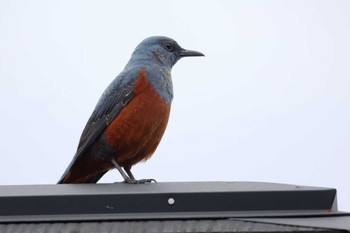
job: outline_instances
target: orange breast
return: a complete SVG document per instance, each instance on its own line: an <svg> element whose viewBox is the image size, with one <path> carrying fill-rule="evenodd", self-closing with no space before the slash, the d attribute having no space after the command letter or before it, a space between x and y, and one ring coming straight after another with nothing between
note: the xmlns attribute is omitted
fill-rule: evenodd
<svg viewBox="0 0 350 233"><path fill-rule="evenodd" d="M128 103L120 113L105 130L105 143L115 151L114 157L120 166L130 167L142 160L147 160L153 153L156 149L165 131L169 117L170 107L159 95L152 85L145 76L144 70L140 70L139 77L135 84L134 95L133 99Z"/></svg>

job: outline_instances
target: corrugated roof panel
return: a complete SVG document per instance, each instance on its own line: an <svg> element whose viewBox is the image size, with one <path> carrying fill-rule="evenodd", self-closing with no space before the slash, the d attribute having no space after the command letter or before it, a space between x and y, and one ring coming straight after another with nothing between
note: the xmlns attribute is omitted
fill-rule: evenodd
<svg viewBox="0 0 350 233"><path fill-rule="evenodd" d="M305 227L279 225L271 223L258 223L239 220L228 219L226 220L188 220L158 221L139 221L105 222L64 223L38 223L16 224L0 224L0 232L13 233L39 233L43 232L58 233L68 232L71 233L84 233L88 232L109 233L115 232L132 233L164 232L168 233L177 232L226 232L318 232L322 233L331 232L340 232L340 231L324 229Z"/></svg>

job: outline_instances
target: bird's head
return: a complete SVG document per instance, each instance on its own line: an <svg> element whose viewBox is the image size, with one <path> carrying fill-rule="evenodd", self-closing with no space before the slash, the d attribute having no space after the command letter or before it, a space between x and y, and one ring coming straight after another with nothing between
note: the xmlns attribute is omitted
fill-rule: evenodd
<svg viewBox="0 0 350 233"><path fill-rule="evenodd" d="M145 39L138 45L132 55L132 60L146 60L158 62L162 64L171 69L176 62L182 57L197 56L205 56L202 53L195 51L183 49L184 48L180 47L176 41L170 38L162 36L154 36Z"/></svg>

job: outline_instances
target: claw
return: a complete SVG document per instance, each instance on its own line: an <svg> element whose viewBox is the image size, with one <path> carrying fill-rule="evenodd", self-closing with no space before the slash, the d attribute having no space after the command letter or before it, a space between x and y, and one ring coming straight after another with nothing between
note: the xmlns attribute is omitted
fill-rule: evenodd
<svg viewBox="0 0 350 233"><path fill-rule="evenodd" d="M152 183L152 181L156 183L158 182L154 179L143 179L139 180L133 179L125 179L124 182L130 184L139 184Z"/></svg>

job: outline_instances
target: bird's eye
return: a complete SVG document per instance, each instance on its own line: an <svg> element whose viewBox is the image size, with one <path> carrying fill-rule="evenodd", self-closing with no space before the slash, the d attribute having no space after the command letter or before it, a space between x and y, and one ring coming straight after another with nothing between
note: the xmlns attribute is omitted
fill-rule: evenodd
<svg viewBox="0 0 350 233"><path fill-rule="evenodd" d="M172 51L173 49L173 45L171 43L167 43L165 46L168 51Z"/></svg>

